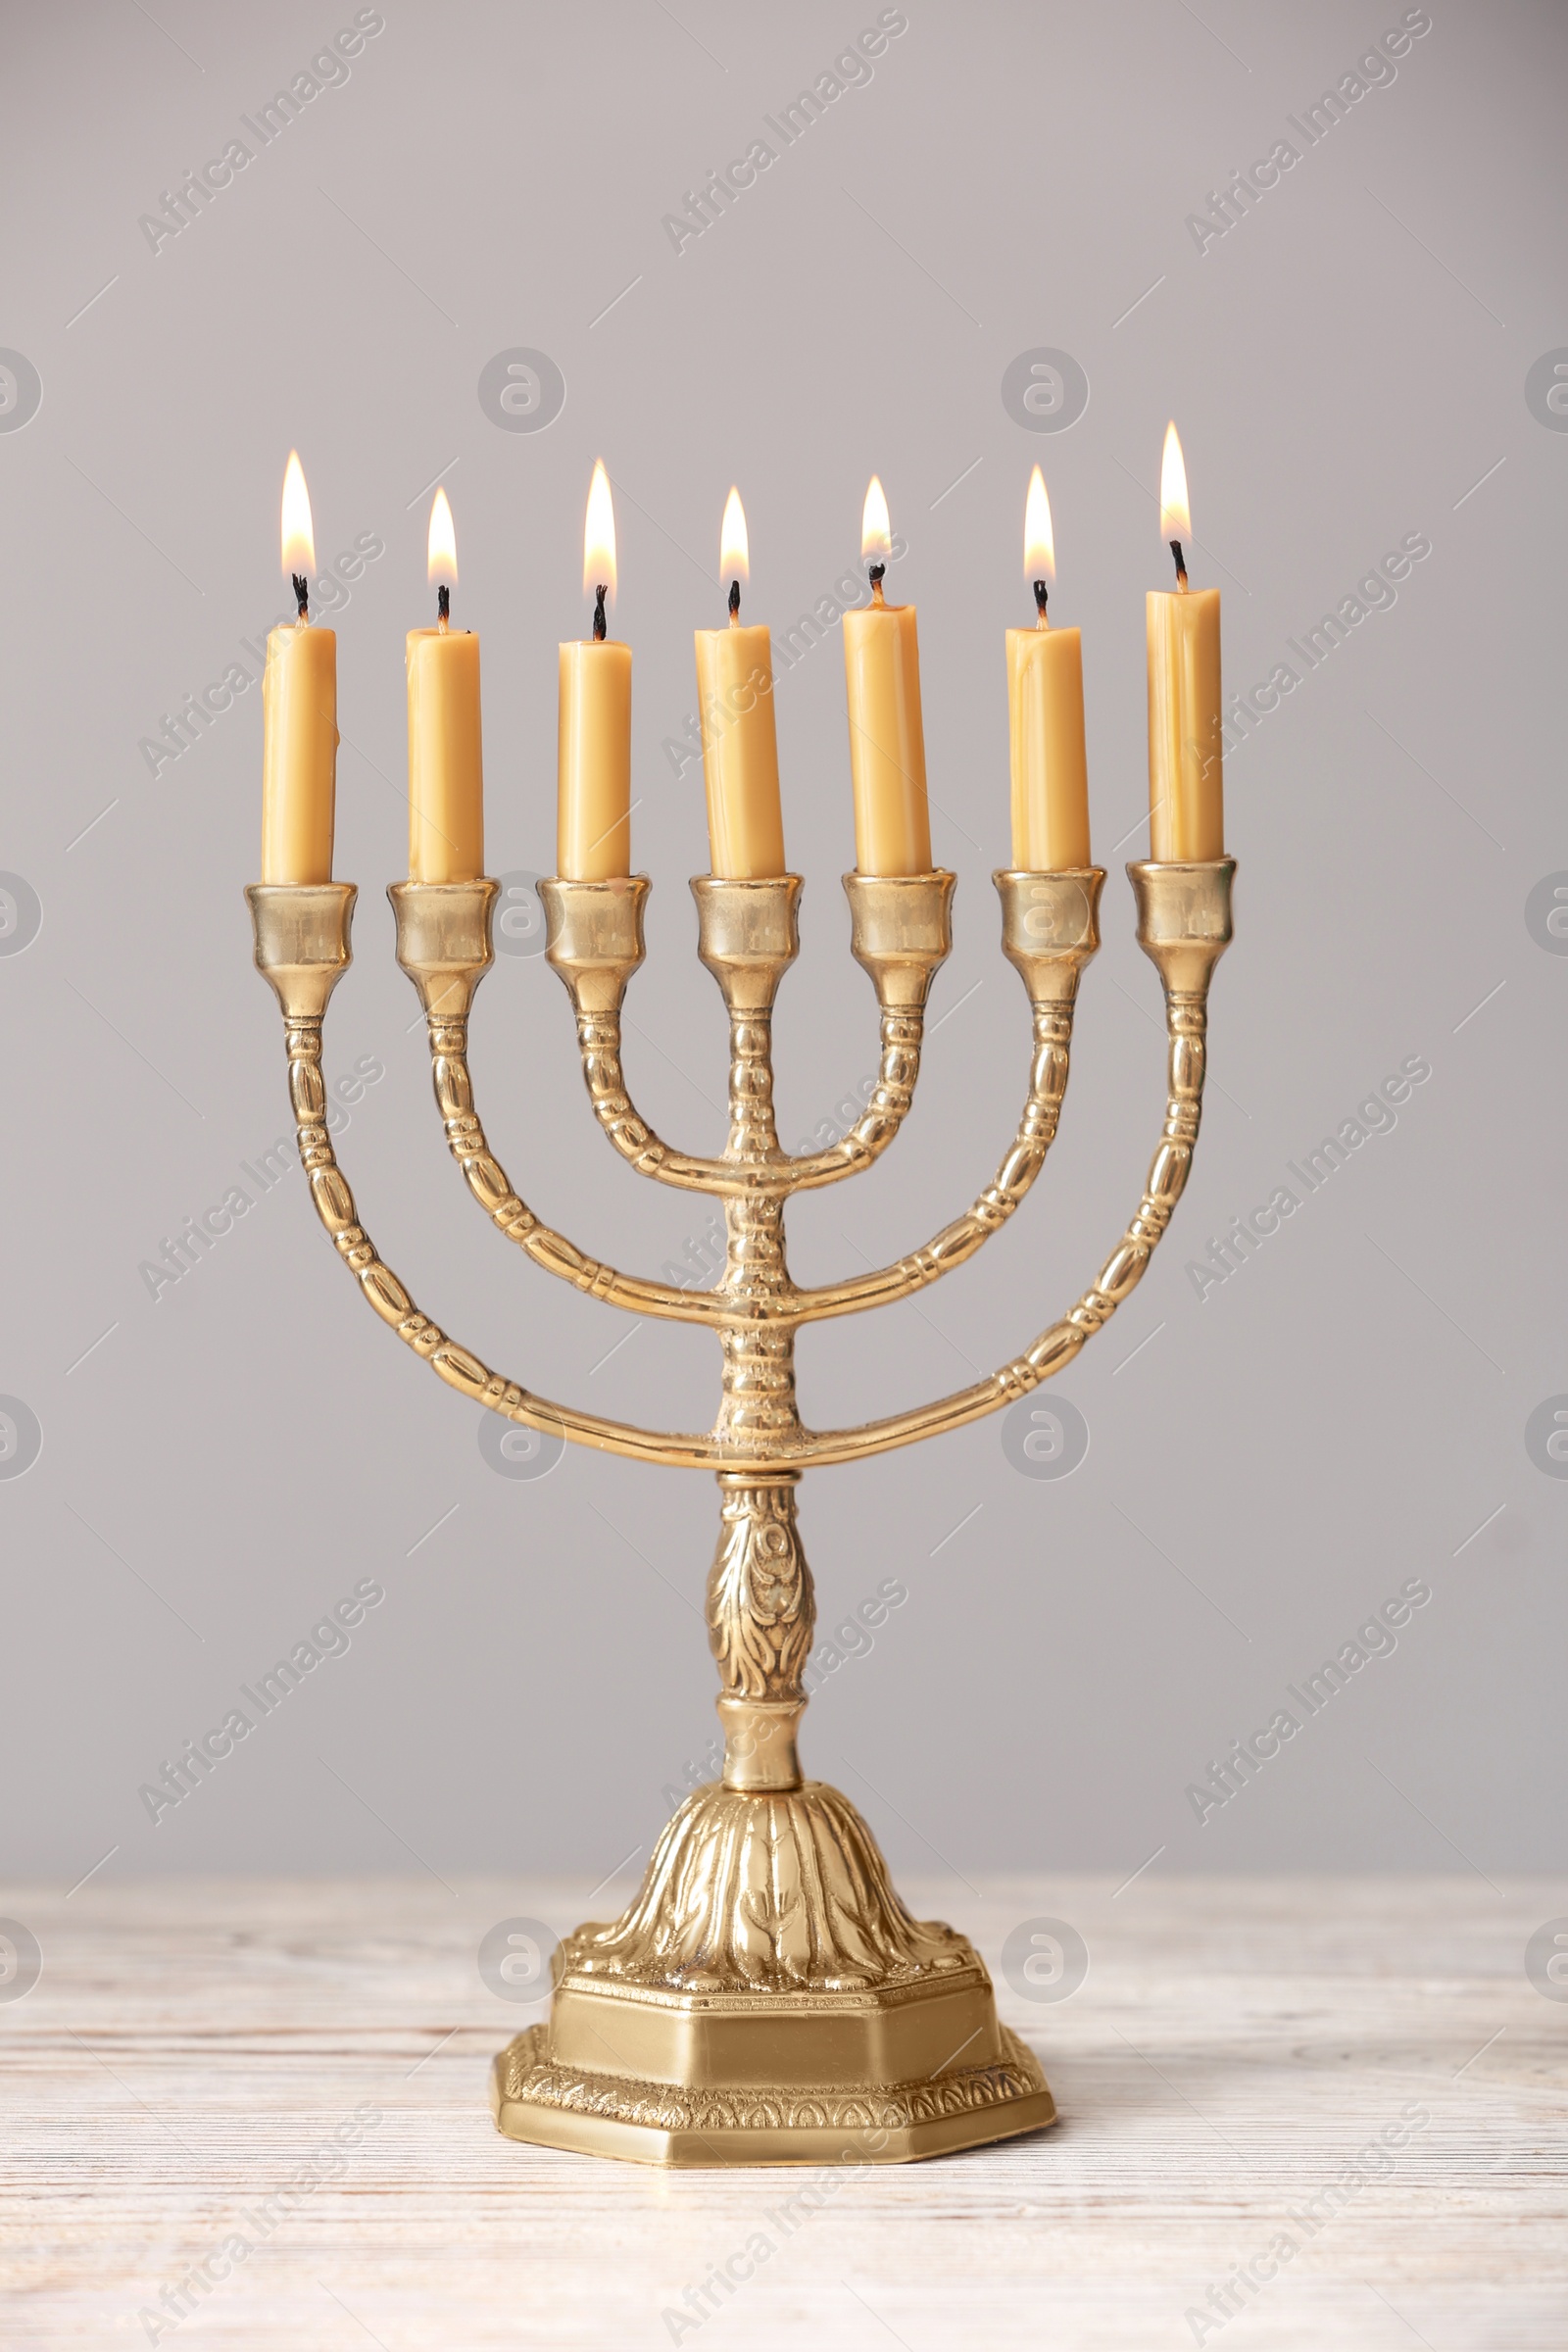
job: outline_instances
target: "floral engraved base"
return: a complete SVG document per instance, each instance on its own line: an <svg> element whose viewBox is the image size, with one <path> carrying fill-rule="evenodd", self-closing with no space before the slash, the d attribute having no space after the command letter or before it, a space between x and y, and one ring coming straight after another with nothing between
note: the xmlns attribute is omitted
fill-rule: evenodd
<svg viewBox="0 0 1568 2352"><path fill-rule="evenodd" d="M826 1783L808 1782L788 1793L748 1793L717 1783L694 1791L666 1826L635 1902L612 1926L585 1925L564 1940L557 1964L563 1978L617 1978L635 1985L684 1992L769 1991L855 1992L979 1967L972 1945L941 1922L915 1922L895 1891L872 1835L851 1802Z"/></svg>

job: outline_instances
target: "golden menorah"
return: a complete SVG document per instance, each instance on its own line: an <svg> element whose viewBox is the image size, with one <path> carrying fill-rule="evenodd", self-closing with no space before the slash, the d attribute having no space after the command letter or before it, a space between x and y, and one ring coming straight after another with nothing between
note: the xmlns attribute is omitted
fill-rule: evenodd
<svg viewBox="0 0 1568 2352"><path fill-rule="evenodd" d="M783 1244L786 1200L864 1171L888 1149L912 1105L930 985L950 951L954 874L846 875L853 955L871 977L881 1013L879 1081L863 1114L828 1149L791 1157L778 1147L772 1098L771 1015L777 989L798 951L799 877L694 880L700 958L717 979L730 1018L729 1137L721 1158L694 1157L663 1144L635 1110L622 1074L620 1013L627 986L643 959L648 878L542 882L550 961L572 998L587 1092L604 1134L638 1173L723 1202L727 1261L714 1289L698 1292L623 1274L541 1223L514 1189L480 1127L467 1059L467 1014L491 956L495 881L393 884L398 957L426 1012L434 1091L452 1153L487 1217L536 1264L612 1306L712 1329L723 1352L719 1414L708 1434L648 1432L548 1400L492 1370L420 1312L367 1235L327 1133L321 1056L326 1004L349 961L353 884L252 885L257 963L280 1000L301 1159L319 1218L376 1313L451 1387L517 1424L638 1460L715 1472L721 1516L706 1609L726 1747L721 1780L690 1794L662 1833L634 1902L614 1923L582 1925L559 1946L549 2022L521 2032L494 2062L493 2110L503 2133L555 2147L688 2167L826 2162L846 2152L890 2162L948 2152L1039 2128L1056 2112L1038 2061L997 2016L990 1977L972 1944L945 1924L915 1921L896 1893L870 1829L839 1790L802 1776L796 1746L814 1623L813 1586L797 1532L797 1488L805 1469L857 1460L956 1429L1004 1407L1067 1366L1140 1281L1184 1188L1200 1120L1209 978L1231 936L1232 861L1132 863L1138 941L1159 970L1166 1005L1168 1079L1164 1123L1139 1206L1091 1288L1022 1352L983 1382L855 1429L810 1431L797 1412L793 1346L802 1325L906 1298L971 1258L1015 1211L1039 1174L1061 1114L1078 981L1098 947L1102 869L998 873L1004 953L1021 974L1032 1009L1033 1047L1027 1102L994 1180L956 1221L898 1262L812 1290L791 1282Z"/></svg>

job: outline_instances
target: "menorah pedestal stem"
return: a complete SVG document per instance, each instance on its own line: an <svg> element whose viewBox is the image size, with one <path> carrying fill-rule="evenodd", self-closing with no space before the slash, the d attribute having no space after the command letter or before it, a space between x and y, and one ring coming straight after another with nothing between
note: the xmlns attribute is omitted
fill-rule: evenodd
<svg viewBox="0 0 1568 2352"><path fill-rule="evenodd" d="M500 2130L522 2141L685 2167L907 2161L1028 2132L1053 2122L1055 2107L1035 2058L998 2019L989 1975L971 1944L942 1922L916 1922L897 1895L871 1832L841 1791L801 1776L795 1745L814 1621L812 1586L796 1529L796 1472L720 1474L721 1529L707 1596L710 1639L724 1686L716 1705L727 1736L724 1779L689 1796L661 1837L636 1899L617 1922L580 1926L558 1950L550 2021L521 2033L495 2062L492 2103Z"/></svg>

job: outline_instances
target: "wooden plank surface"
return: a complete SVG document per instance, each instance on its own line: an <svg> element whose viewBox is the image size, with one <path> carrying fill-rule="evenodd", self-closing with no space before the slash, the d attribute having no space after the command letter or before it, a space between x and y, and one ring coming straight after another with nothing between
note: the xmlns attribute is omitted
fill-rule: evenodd
<svg viewBox="0 0 1568 2352"><path fill-rule="evenodd" d="M907 1886L914 1907L972 1933L998 1975L1002 2012L1039 2051L1063 2115L1058 2129L1020 2143L911 2168L676 2176L532 2150L496 2136L484 2101L491 2054L538 2011L500 1999L479 1980L474 1952L488 1927L519 1914L562 1927L616 1906L567 1886L492 1881L89 1884L75 1893L9 1887L0 1906L39 1938L44 1972L26 1997L2 2003L5 2347L307 2345L314 2352L537 2352L699 2343L703 2352L1050 2347L1088 2352L1223 2343L1226 2351L1562 2352L1568 2341L1568 2005L1540 1993L1524 1972L1526 1939L1568 1907L1568 1883L1453 1880L1179 1881L1153 1871L1124 1888L1083 1879ZM1088 1979L1060 2002L1020 1997L998 1969L1008 1933L1042 1915L1069 1922L1089 1946ZM236 2234L254 2249L176 2322L160 2294ZM1245 2261L1263 2273L1281 2231L1298 2243L1272 2278L1207 2302ZM356 2146L323 2161L321 2143L360 2109ZM1398 2148L1344 2169L1403 2119ZM314 2153L323 2179L278 2199Z"/></svg>

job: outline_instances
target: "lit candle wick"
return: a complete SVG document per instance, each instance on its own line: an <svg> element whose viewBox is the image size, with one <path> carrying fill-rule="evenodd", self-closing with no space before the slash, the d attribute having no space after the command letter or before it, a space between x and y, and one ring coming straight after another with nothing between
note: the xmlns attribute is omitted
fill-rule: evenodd
<svg viewBox="0 0 1568 2352"><path fill-rule="evenodd" d="M297 599L298 616L301 624L309 624L308 597L308 578L302 574L291 574L292 586Z"/></svg>
<svg viewBox="0 0 1568 2352"><path fill-rule="evenodd" d="M873 607L882 608L885 603L883 587L886 565L879 561L868 565L868 575L871 586L871 599Z"/></svg>
<svg viewBox="0 0 1568 2352"><path fill-rule="evenodd" d="M1042 630L1048 629L1050 625L1047 614L1048 595L1048 583L1043 579L1036 579L1032 584L1037 610L1036 628Z"/></svg>
<svg viewBox="0 0 1568 2352"><path fill-rule="evenodd" d="M592 630L594 642L604 642L607 636L606 599L608 592L608 583L599 583L596 588L596 597Z"/></svg>
<svg viewBox="0 0 1568 2352"><path fill-rule="evenodd" d="M1174 537L1169 543L1175 565L1178 593L1187 593L1189 588L1188 575L1181 541Z"/></svg>
<svg viewBox="0 0 1568 2352"><path fill-rule="evenodd" d="M741 598L741 585L738 577L731 580L727 603L729 625L736 628L739 624L739 616Z"/></svg>
<svg viewBox="0 0 1568 2352"><path fill-rule="evenodd" d="M438 585L438 631L443 634L449 633L450 613L450 589L446 584Z"/></svg>

